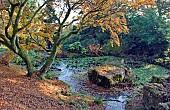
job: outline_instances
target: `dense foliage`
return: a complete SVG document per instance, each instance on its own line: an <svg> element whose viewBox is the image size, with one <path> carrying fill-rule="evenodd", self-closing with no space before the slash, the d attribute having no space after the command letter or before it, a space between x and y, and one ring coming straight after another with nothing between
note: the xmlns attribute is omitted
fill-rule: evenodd
<svg viewBox="0 0 170 110"><path fill-rule="evenodd" d="M127 22L129 29L129 33L127 34L120 34L119 36L121 40L121 45L120 47L115 44L112 47L109 41L110 34L109 31L102 32L102 29L99 27L94 27L86 28L83 30L77 35L72 36L72 37L64 42L64 49L68 51L68 45L73 43L77 41L81 43L82 46L86 48L91 44L99 44L101 45L105 55L118 55L123 54L144 55L151 56L156 55L158 56L163 55L164 51L167 47L168 46L168 42L166 38L168 26L164 18L158 16L154 10L144 10L140 12L136 13L131 13L127 14Z"/></svg>
<svg viewBox="0 0 170 110"><path fill-rule="evenodd" d="M62 47L64 51L69 52L77 53L81 54L81 52L74 51L70 51L69 46L74 44L78 41L82 48L86 50L86 55L94 56L105 55L127 56L128 55L134 57L136 57L136 60L140 60L147 61L147 62L161 65L167 68L169 68L170 64L170 44L169 37L170 33L169 29L169 21L164 16L160 16L155 9L143 9L138 12L128 13L126 16L127 20L127 24L129 28L129 33L127 34L125 33L119 34L119 37L121 45L117 46L114 42L112 46L109 40L110 34L109 30L108 30L104 32L102 30L99 26L95 27L84 28L79 34L72 36L63 43L64 46ZM93 46L93 50L92 48L91 51L87 51L89 50L89 46ZM97 45L101 45L97 47Z"/></svg>
<svg viewBox="0 0 170 110"><path fill-rule="evenodd" d="M130 30L128 34L124 35L122 35L122 45L125 50L126 53L136 55L148 55L150 56L155 55L159 55L157 56L163 55L164 50L166 50L168 43L166 39L166 33L167 35L166 29L168 28L166 23L164 19L158 16L154 10L143 10L143 11L139 13L135 13L129 14L127 15L129 30Z"/></svg>

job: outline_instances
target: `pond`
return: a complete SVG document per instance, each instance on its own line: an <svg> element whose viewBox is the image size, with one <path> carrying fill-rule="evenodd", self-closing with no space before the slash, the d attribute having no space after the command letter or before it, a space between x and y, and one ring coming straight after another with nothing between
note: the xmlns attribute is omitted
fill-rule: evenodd
<svg viewBox="0 0 170 110"><path fill-rule="evenodd" d="M125 107L126 101L128 97L127 95L120 92L116 92L112 90L102 88L92 84L88 81L86 74L84 74L87 69L89 68L85 67L77 68L72 68L68 67L67 63L65 62L61 62L57 65L54 66L58 69L61 69L61 73L58 77L59 80L61 80L67 84L71 87L72 92L83 94L95 97L96 98L102 99L106 104L106 110L125 110Z"/></svg>

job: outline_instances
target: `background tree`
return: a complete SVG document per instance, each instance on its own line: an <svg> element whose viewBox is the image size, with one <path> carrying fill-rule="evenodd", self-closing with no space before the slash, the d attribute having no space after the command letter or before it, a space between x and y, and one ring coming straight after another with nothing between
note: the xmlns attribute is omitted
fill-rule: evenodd
<svg viewBox="0 0 170 110"><path fill-rule="evenodd" d="M122 48L124 48L124 52L129 54L138 55L146 55L151 56L156 55L157 57L161 55L163 55L164 50L167 48L168 43L166 39L168 25L166 23L165 19L162 18L157 15L155 10L145 9L147 10L144 10L139 13L131 13L127 15L127 22L129 29L129 33L124 35L122 35Z"/></svg>

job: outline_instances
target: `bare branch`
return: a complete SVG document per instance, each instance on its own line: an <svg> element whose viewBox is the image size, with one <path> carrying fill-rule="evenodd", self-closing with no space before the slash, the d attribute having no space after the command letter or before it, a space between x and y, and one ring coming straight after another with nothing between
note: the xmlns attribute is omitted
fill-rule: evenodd
<svg viewBox="0 0 170 110"><path fill-rule="evenodd" d="M65 27L69 26L74 23L74 22L80 20L78 19L73 19L71 22L65 25L62 26Z"/></svg>
<svg viewBox="0 0 170 110"><path fill-rule="evenodd" d="M78 30L74 30L76 31L72 31L64 37L60 38L58 42L59 44L63 41L71 36L71 35L76 34L80 31Z"/></svg>
<svg viewBox="0 0 170 110"><path fill-rule="evenodd" d="M71 10L70 3L68 1L70 0L67 0L68 9L64 18L61 24L62 25L65 23L68 18L70 14L72 9Z"/></svg>

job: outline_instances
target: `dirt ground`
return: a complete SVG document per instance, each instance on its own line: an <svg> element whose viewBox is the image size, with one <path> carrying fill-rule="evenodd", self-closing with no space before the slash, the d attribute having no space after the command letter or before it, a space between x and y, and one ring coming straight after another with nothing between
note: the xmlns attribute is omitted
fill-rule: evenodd
<svg viewBox="0 0 170 110"><path fill-rule="evenodd" d="M83 108L86 110L104 110L104 106L101 104L96 104L92 99L80 96L80 95L73 94L69 95L63 95L62 92L69 92L70 90L68 86L64 83L62 81L56 80L41 80L35 75L31 78L27 78L26 75L26 71L21 70L19 66L14 65L6 66L0 64L0 110L82 110Z"/></svg>

